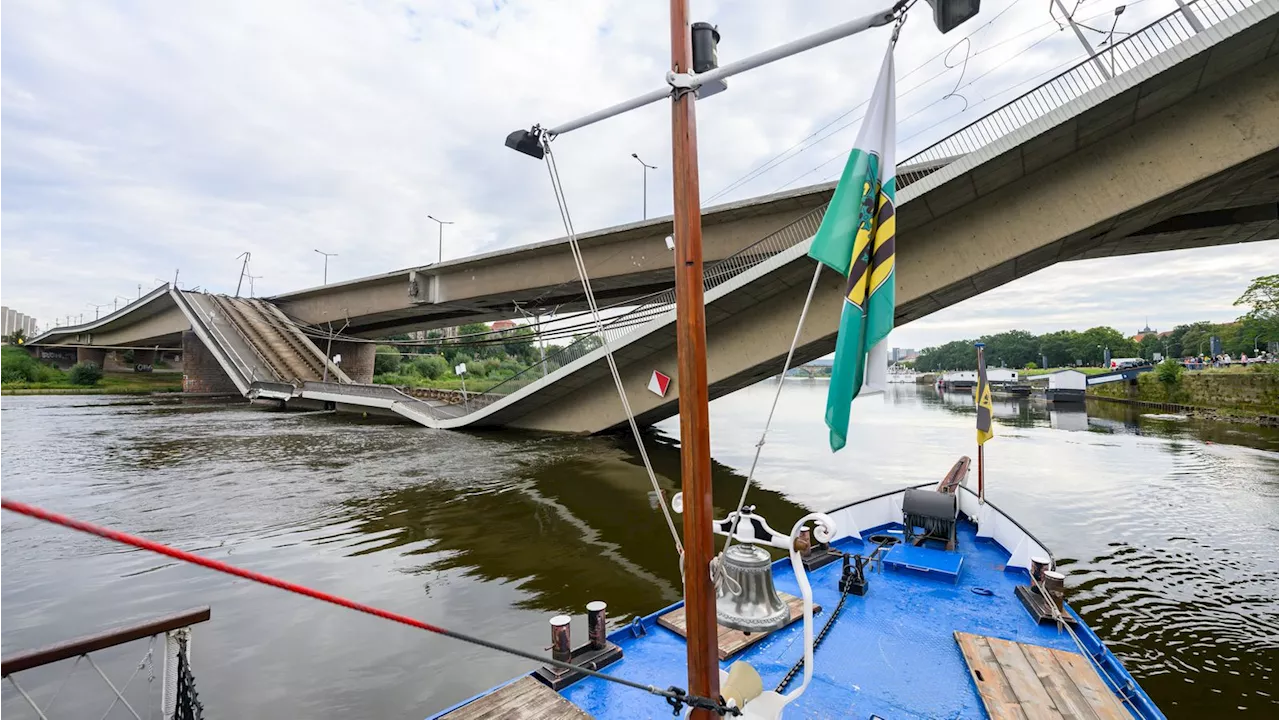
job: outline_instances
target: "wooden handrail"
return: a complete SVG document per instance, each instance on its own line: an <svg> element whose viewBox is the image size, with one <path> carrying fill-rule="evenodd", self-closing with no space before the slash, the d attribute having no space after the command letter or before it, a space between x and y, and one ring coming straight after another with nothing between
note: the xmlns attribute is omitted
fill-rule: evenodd
<svg viewBox="0 0 1280 720"><path fill-rule="evenodd" d="M131 641L148 637L209 620L211 616L211 607L204 606L173 614L162 616L32 650L16 653L0 660L0 677L62 660L76 657Z"/></svg>

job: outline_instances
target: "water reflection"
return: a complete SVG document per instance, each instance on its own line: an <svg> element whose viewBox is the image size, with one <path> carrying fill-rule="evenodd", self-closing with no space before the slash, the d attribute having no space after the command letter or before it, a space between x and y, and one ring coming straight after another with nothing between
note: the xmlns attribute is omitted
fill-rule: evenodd
<svg viewBox="0 0 1280 720"><path fill-rule="evenodd" d="M615 622L657 609L680 596L676 554L634 447L624 439L442 432L323 414L268 413L244 407L192 407L39 397L6 399L3 408L5 493L50 507L532 650L546 646L545 618L603 598ZM1194 717L1222 706L1274 716L1277 462L1276 430L1146 415L1129 406L1050 407L1034 398L996 398L997 439L987 446L989 492L1059 554L1069 569L1071 600L1124 658L1170 717ZM198 631L202 697L223 716L424 716L524 670L525 664L191 568L8 516L2 530L4 652L27 648L135 618L208 602L215 620ZM829 508L879 491L940 478L959 454L973 454L973 396L905 385L855 403L848 449L832 455L822 421L826 383L788 380L749 500L775 527L786 528L808 508ZM773 390L761 384L712 404L713 484L721 515L738 499ZM675 420L648 432L647 449L665 493L676 491L681 471ZM22 701L6 688L3 709ZM120 658L126 677L137 658ZM36 678L37 692L56 688Z"/></svg>

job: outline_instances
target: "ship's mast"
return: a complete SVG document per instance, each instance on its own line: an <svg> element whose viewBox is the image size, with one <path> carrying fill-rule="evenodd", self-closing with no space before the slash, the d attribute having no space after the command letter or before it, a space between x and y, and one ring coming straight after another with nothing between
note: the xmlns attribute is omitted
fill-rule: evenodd
<svg viewBox="0 0 1280 720"><path fill-rule="evenodd" d="M675 267L678 367L683 513L685 602L689 693L713 699L719 695L719 674L715 593L708 568L714 553L712 486L711 482L702 237L695 112L695 91L689 89L672 94L672 125ZM676 74L693 72L692 40L687 0L670 0L671 70ZM712 716L709 710L693 710L692 719L709 720Z"/></svg>

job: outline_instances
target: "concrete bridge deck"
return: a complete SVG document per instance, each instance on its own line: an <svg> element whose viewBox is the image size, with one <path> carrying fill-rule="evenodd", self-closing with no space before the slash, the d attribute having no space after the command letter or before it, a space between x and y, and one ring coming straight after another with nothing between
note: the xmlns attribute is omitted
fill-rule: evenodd
<svg viewBox="0 0 1280 720"><path fill-rule="evenodd" d="M1203 0L1191 6L1208 28L1193 34L1176 13L1108 50L1129 59L1123 73L1104 81L1091 63L1082 64L918 155L919 170L900 167L897 320L899 325L1060 261L1275 238L1277 234L1277 141L1276 0ZM708 267L708 362L713 398L778 373L813 269L803 254L833 186L825 185L707 211L711 254L723 262ZM316 323L345 306L358 333L370 335L514 314L513 300L550 297L549 289L577 286L568 249L557 241L498 254L288 294L271 300L291 320ZM580 432L604 430L625 421L599 349L575 345L543 377L539 367L482 394L462 407L381 388L364 392L351 384L304 381L291 391L294 399L387 410L434 427L499 425ZM677 412L675 391L662 399L645 390L652 369L675 375L673 315L658 297L609 329L630 398L643 422L653 422ZM663 241L669 220L599 232L586 243L598 255L592 278L604 297L626 297L669 284L671 259ZM798 364L832 352L844 279L826 272L795 360ZM128 323L116 313L93 327L58 329L32 341L58 344L127 342ZM158 295L150 315L140 315L133 335L151 337L175 322Z"/></svg>

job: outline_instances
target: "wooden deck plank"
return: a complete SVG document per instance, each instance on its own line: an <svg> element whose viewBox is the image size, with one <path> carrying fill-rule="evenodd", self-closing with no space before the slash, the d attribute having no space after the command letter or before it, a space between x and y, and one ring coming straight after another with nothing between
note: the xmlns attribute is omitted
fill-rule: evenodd
<svg viewBox="0 0 1280 720"><path fill-rule="evenodd" d="M1034 720L1130 720L1130 716L1087 657L1076 653L959 632L955 636L989 716L995 720L1014 718Z"/></svg>
<svg viewBox="0 0 1280 720"><path fill-rule="evenodd" d="M756 633L748 634L718 625L718 655L720 660L724 660L768 636L771 633ZM686 637L686 625L685 610L683 606L659 617L658 624L678 634L682 637ZM790 614L787 626L803 617L803 599L780 592L779 596L789 606ZM813 614L817 615L821 610L821 606L815 604Z"/></svg>
<svg viewBox="0 0 1280 720"><path fill-rule="evenodd" d="M1002 670L991 651L985 637L956 631L955 636L965 657L970 670L970 674L979 692L989 716L993 720L1027 720L1027 716L1019 704L1006 679Z"/></svg>
<svg viewBox="0 0 1280 720"><path fill-rule="evenodd" d="M526 676L443 716L448 720L591 720L590 716L548 687L530 676Z"/></svg>
<svg viewBox="0 0 1280 720"><path fill-rule="evenodd" d="M1013 691L1028 717L1033 720L1062 720L1063 715L1041 682L1035 670L1022 652L1018 643L992 638L986 638L996 659L1003 669Z"/></svg>
<svg viewBox="0 0 1280 720"><path fill-rule="evenodd" d="M1058 661L1053 652L1048 648L1023 644L1021 648L1036 671L1042 683L1064 716L1092 720L1101 720L1099 714L1093 709L1091 704Z"/></svg>
<svg viewBox="0 0 1280 720"><path fill-rule="evenodd" d="M1082 655L1070 653L1059 653L1055 657L1064 670L1091 705L1100 718L1104 720L1131 720L1132 716L1123 706L1114 692L1100 676L1092 661Z"/></svg>

